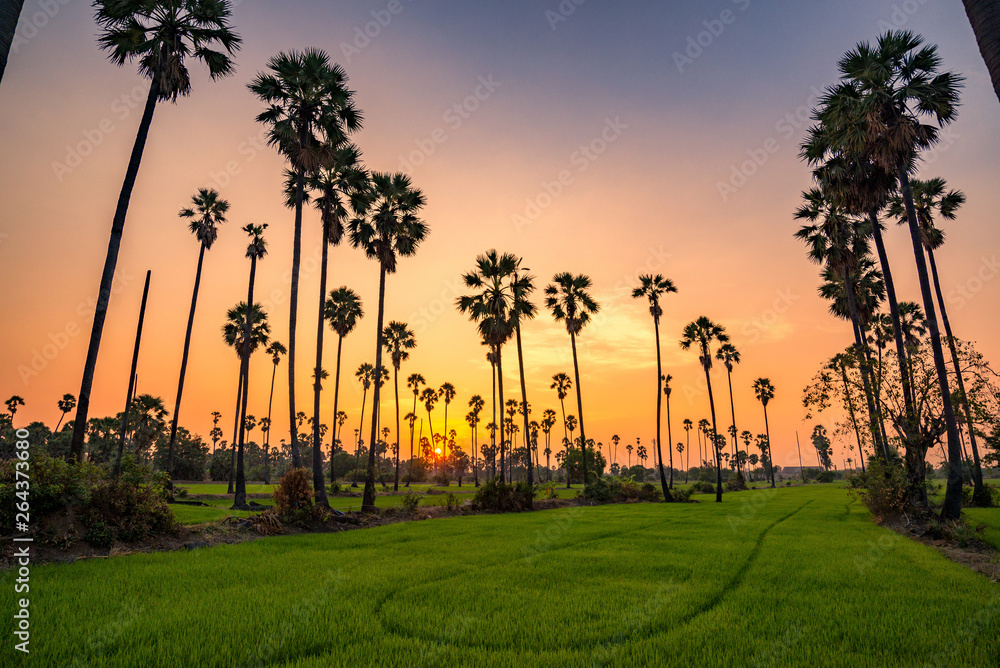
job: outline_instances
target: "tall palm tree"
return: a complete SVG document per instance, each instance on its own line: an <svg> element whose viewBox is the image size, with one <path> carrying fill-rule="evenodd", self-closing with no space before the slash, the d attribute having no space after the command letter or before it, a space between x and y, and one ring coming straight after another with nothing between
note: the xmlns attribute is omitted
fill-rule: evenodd
<svg viewBox="0 0 1000 668"><path fill-rule="evenodd" d="M715 323L705 316L701 317L685 326L680 343L682 349L687 350L694 346L699 354L699 360L705 373L710 402L712 435L709 441L715 446L715 434L718 434L713 392L710 373L712 366L711 346L715 343L724 344L728 342L729 338L723 326ZM716 502L722 502L722 485L720 453L718 448L713 446L717 473Z"/></svg>
<svg viewBox="0 0 1000 668"><path fill-rule="evenodd" d="M616 434L612 436L611 440L614 446L613 461L617 464L617 447L620 441L620 437Z"/></svg>
<svg viewBox="0 0 1000 668"><path fill-rule="evenodd" d="M374 367L369 363L362 363L356 371L355 376L362 384L363 390L363 399L359 424L359 429L357 433L356 446L356 468L352 487L357 487L358 471L360 467L360 449L362 440L361 436L364 426L364 416L367 392L371 386L374 379Z"/></svg>
<svg viewBox="0 0 1000 668"><path fill-rule="evenodd" d="M977 505L990 506L991 500L990 495L983 484L982 471L970 402L966 393L963 374L958 354L956 340L953 334L942 291L935 254L945 241L945 233L935 226L934 219L937 214L948 220L954 220L958 209L965 203L965 195L959 190L947 190L947 182L940 177L927 180L912 179L911 186L914 206L920 226L921 239L929 262L934 289L955 374L955 381L958 388L957 397L964 411L973 457L974 499ZM898 195L891 200L888 213L902 225L907 224L906 207Z"/></svg>
<svg viewBox="0 0 1000 668"><path fill-rule="evenodd" d="M716 359L723 363L727 371L727 375L731 409L731 415L732 421L730 431L732 438L732 455L736 460L738 465L737 451L738 449L737 436L737 429L735 421L735 409L732 389L731 374L734 366L739 364L741 360L741 355L737 348L731 343L726 343L718 348L716 355ZM740 471L739 466L736 471Z"/></svg>
<svg viewBox="0 0 1000 668"><path fill-rule="evenodd" d="M12 395L5 403L11 418L11 425L13 428L13 422L19 407L23 407L25 405L25 401L20 395Z"/></svg>
<svg viewBox="0 0 1000 668"><path fill-rule="evenodd" d="M399 453L401 444L400 431L399 386L399 371L402 362L409 358L409 351L416 347L415 335L406 324L398 321L392 321L385 328L383 335L383 341L386 351L389 355L394 371L395 400L396 412L396 453L394 491L398 491L399 485Z"/></svg>
<svg viewBox="0 0 1000 668"><path fill-rule="evenodd" d="M361 113L354 107L353 94L347 87L347 77L341 66L331 63L327 54L317 49L307 49L302 52L279 53L267 62L267 73L258 73L248 87L267 107L255 120L268 128L268 144L273 146L288 160L295 178L295 211L290 299L288 362L289 371L290 443L294 467L300 467L295 397L295 363L298 290L301 251L302 208L306 197L306 179L332 164L334 148L340 146L348 133L358 130L361 125Z"/></svg>
<svg viewBox="0 0 1000 668"><path fill-rule="evenodd" d="M234 429L231 447L231 460L228 479L229 485L227 493L234 493L234 480L236 464L236 448L239 435L239 422L241 411L243 392L242 358L248 341L251 355L259 346L265 346L269 343L270 327L267 316L260 304L255 304L249 310L246 302L241 302L227 312L227 318L222 329L223 339L226 345L234 349L241 361L236 402ZM252 328L249 340L245 336L245 326L248 316L252 322Z"/></svg>
<svg viewBox="0 0 1000 668"><path fill-rule="evenodd" d="M61 414L53 433L58 433L60 425L61 425L66 415L74 409L76 405L76 397L70 393L66 393L57 403L59 409Z"/></svg>
<svg viewBox="0 0 1000 668"><path fill-rule="evenodd" d="M771 450L767 412L767 405L774 396L774 388L771 382L768 378L759 378L754 381L753 386L756 398L761 402L764 413L768 462L770 471L771 487L775 488L775 481L773 467L773 458Z"/></svg>
<svg viewBox="0 0 1000 668"><path fill-rule="evenodd" d="M995 93L1000 100L1000 7L992 0L963 0L964 5L978 43L980 51L991 77Z"/></svg>
<svg viewBox="0 0 1000 668"><path fill-rule="evenodd" d="M518 358L518 364L524 424L524 431L526 443L529 439L529 415L523 357L521 333L521 319L529 320L534 318L537 313L537 307L531 302L529 298L534 289L533 277L527 273L523 274L520 272L529 270L521 268L521 259L517 259L517 266L510 278L510 285L513 298L512 310ZM528 465L527 481L530 486L534 483L534 479L532 467Z"/></svg>
<svg viewBox="0 0 1000 668"><path fill-rule="evenodd" d="M551 284L545 288L546 305L557 322L564 322L570 336L574 365L574 370L581 437L581 456L585 487L588 481L588 475L586 457L587 443L585 428L576 341L576 337L582 329L599 310L599 305L590 295L588 290L591 286L591 279L584 275L574 276L568 272L555 275Z"/></svg>
<svg viewBox="0 0 1000 668"><path fill-rule="evenodd" d="M476 257L476 269L463 275L465 286L479 292L457 298L457 305L460 312L469 316L470 320L477 323L478 331L484 343L489 346L492 356L491 363L495 365L501 411L504 404L502 356L502 347L516 331L513 315L516 298L511 292L510 285L504 281L517 270L519 260L513 255L508 253L500 254L494 249ZM500 432L500 478L503 480L507 439L505 422L502 418L499 422ZM497 421L494 408L494 423Z"/></svg>
<svg viewBox="0 0 1000 668"><path fill-rule="evenodd" d="M476 453L478 445L478 425L481 420L480 416L482 411L485 406L485 402L481 395L475 394L470 398L468 406L472 409L469 414L472 419L471 424L473 431L473 470L475 478L474 482L476 487L479 487L478 474L478 469L476 466Z"/></svg>
<svg viewBox="0 0 1000 668"><path fill-rule="evenodd" d="M666 397L668 440L667 448L669 457L670 473L669 485L672 490L674 482L673 478L673 464L671 442L672 444L672 426L670 406L670 399L672 392L672 388L670 384L673 378L669 373L663 380L663 392ZM662 470L662 451L660 447L659 439L657 439L657 453L660 460L660 467Z"/></svg>
<svg viewBox="0 0 1000 668"><path fill-rule="evenodd" d="M240 424L236 458L235 495L233 509L248 510L250 506L246 505L246 485L244 463L244 454L247 408L249 389L249 363L251 352L251 338L253 323L252 315L248 309L245 317L243 339L243 347L241 356L242 400L240 410ZM253 304L253 296L257 261L267 254L266 242L263 237L267 224L258 225L248 224L243 229L250 239L246 253L251 262L248 285L248 293L247 304Z"/></svg>
<svg viewBox="0 0 1000 668"><path fill-rule="evenodd" d="M266 420L267 426L267 430L265 433L265 442L264 446L265 454L264 483L270 484L269 471L269 437L271 429L272 419L271 417L272 413L273 393L277 367L280 362L281 356L287 354L287 350L284 345L277 341L272 341L264 351L271 356L273 365L272 372L272 377L269 394L268 408L268 412Z"/></svg>
<svg viewBox="0 0 1000 668"><path fill-rule="evenodd" d="M562 417L562 422L564 429L564 442L570 443L567 431L567 417L566 415L564 401L572 387L572 381L567 374L560 372L553 375L552 380L551 389L555 389L560 402ZM570 478L567 470L567 489L570 489Z"/></svg>
<svg viewBox="0 0 1000 668"><path fill-rule="evenodd" d="M102 275L79 396L71 446L71 458L82 461L92 386L131 194L135 183L156 104L168 100L173 102L191 92L191 79L186 60L192 58L205 63L213 80L228 76L236 70L231 57L240 49L241 41L230 26L231 2L226 0L98 0L94 3L99 30L98 44L114 64L119 66L138 60L140 74L151 81L147 98L113 218L109 244Z"/></svg>
<svg viewBox="0 0 1000 668"><path fill-rule="evenodd" d="M418 373L413 373L407 379L407 388L411 390L414 396L413 409L411 413L413 418L410 422L410 433L411 437L410 450L410 463L408 479L406 485L408 488L412 478L414 454L414 438L415 434L414 427L417 411L416 405L419 397L421 385L426 385L426 381L422 375Z"/></svg>
<svg viewBox="0 0 1000 668"><path fill-rule="evenodd" d="M545 437L545 446L544 453L546 457L546 479L551 482L551 470L550 466L551 446L551 431L556 423L556 414L554 410L550 409L544 409L541 423L541 427Z"/></svg>
<svg viewBox="0 0 1000 668"><path fill-rule="evenodd" d="M327 298L324 309L324 319L338 335L337 355L335 376L334 415L339 417L339 381L340 377L343 339L354 330L358 322L364 316L362 302L358 294L344 285L338 289L332 290ZM334 419L335 431L333 441L337 443L339 430L335 428L339 420ZM331 455L331 480L333 480L333 459Z"/></svg>
<svg viewBox="0 0 1000 668"><path fill-rule="evenodd" d="M451 402L456 397L456 391L454 385L449 382L445 382L440 387L438 391L438 396L444 403L444 429L443 433L447 435L449 433L448 426L448 409ZM447 456L447 450L444 453L446 460ZM447 446L447 441L445 441L445 446Z"/></svg>
<svg viewBox="0 0 1000 668"><path fill-rule="evenodd" d="M0 82L4 73L8 58L9 52L13 42L18 22L23 6L24 0L5 0L0 6Z"/></svg>
<svg viewBox="0 0 1000 668"><path fill-rule="evenodd" d="M841 97L854 103L840 105L818 120L828 125L832 134L831 144L850 153L867 153L884 169L895 171L906 212L933 357L939 383L948 444L949 474L942 516L946 519L958 519L961 513L962 461L957 422L952 401L934 301L920 234L920 227L913 201L909 174L921 151L938 142L940 128L952 122L956 117L962 77L951 72L941 72L937 46L923 44L922 38L908 31L890 31L879 37L877 44L860 43L840 60L838 66L842 76ZM926 500L922 465L926 450L923 446L907 448L907 467L912 498L919 504Z"/></svg>
<svg viewBox="0 0 1000 668"><path fill-rule="evenodd" d="M193 291L186 331L175 408L172 419L168 446L167 473L172 479L173 471L173 449L175 443L188 357L205 252L211 248L217 238L219 225L227 221L225 216L229 208L229 202L221 198L216 190L201 188L192 199L192 206L183 209L178 213L181 218L190 219L189 229L198 239L200 247Z"/></svg>
<svg viewBox="0 0 1000 668"><path fill-rule="evenodd" d="M654 322L655 343L657 364L656 419L656 434L657 452L660 463L659 472L665 501L673 501L665 476L662 465L661 432L661 413L662 399L664 392L664 376L662 370L662 363L659 330L659 323L663 313L660 300L665 294L676 293L677 289L671 280L658 275L639 275L640 285L632 291L632 297L637 299L644 298L649 301L649 310ZM672 452L668 445L668 453L671 458L671 484L672 482Z"/></svg>
<svg viewBox="0 0 1000 668"><path fill-rule="evenodd" d="M429 387L425 387L420 397L423 404L428 415L428 425L432 441L436 433L433 431L432 415L432 410L440 397L438 392Z"/></svg>
<svg viewBox="0 0 1000 668"><path fill-rule="evenodd" d="M427 225L417 216L426 203L421 191L413 187L408 175L402 174L372 173L370 182L359 202L362 214L350 222L350 236L353 247L363 249L368 257L378 261L380 270L375 362L376 378L382 373L382 342L386 275L396 273L398 258L412 256L428 233ZM370 448L368 470L362 506L362 510L373 511L375 500L374 478L375 472L375 451ZM380 386L377 382L373 394L373 408L371 442L376 442L379 411Z"/></svg>
<svg viewBox="0 0 1000 668"><path fill-rule="evenodd" d="M631 468L631 455L634 448L631 444L627 444L625 448L628 454L628 464L630 470Z"/></svg>

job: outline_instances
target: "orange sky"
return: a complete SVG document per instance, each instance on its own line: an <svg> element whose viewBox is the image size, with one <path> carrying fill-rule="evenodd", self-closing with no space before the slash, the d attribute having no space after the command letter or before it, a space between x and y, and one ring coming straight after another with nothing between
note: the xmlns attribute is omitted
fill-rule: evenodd
<svg viewBox="0 0 1000 668"><path fill-rule="evenodd" d="M461 420L473 392L489 397L490 370L472 325L454 309L461 274L489 247L518 253L543 287L557 271L589 274L604 312L579 340L588 435L606 443L613 433L649 445L654 435L655 356L649 310L628 295L640 273L664 273L680 290L663 301L664 370L674 376L674 443L683 438L680 421L709 416L696 355L677 346L683 324L703 314L725 325L744 358L734 375L738 428L763 432L763 417L749 385L759 376L769 376L777 389L770 422L777 463L796 465L795 430L801 432L807 462L813 459L800 394L820 364L850 342L850 331L815 294L818 270L806 261L791 215L810 176L796 156L813 90L835 81L835 61L859 39L876 37L880 21L893 20L893 2L783 8L733 2L738 19L680 72L673 56L720 14L697 2L672 10L652 6L627 14L587 3L553 30L544 14L551 3L523 3L504 12L443 3L408 4L361 50L343 49L387 2L335 9L296 1L273 10L240 3L233 20L245 41L236 77L214 84L197 68L192 97L157 108L129 213L92 399L91 418L122 410L144 271L153 270L139 374L139 392L158 394L172 408L198 247L177 214L199 187L216 186L233 207L216 245L206 257L181 423L207 437L215 409L231 424L238 364L219 334L225 311L246 295L243 224L267 222L270 254L258 265L257 286L277 339L286 343L292 215L279 202L281 159L261 142L257 103L244 85L277 50L318 45L346 67L367 121L357 139L370 169L408 171L426 195L430 237L387 283L386 318L406 321L416 330L418 346L402 373L421 372L434 387L450 380L460 392L448 425ZM88 5L68 4L12 56L0 89L0 268L4 344L0 349L0 389L27 399L16 421L57 420L56 399L78 389L91 323L88 301L96 296L114 207L136 128L146 85L131 68L114 68L97 49ZM1000 359L995 305L1000 297L995 157L1000 153L1000 110L961 6L930 0L904 23L940 46L945 65L968 76L960 117L922 175L944 177L969 196L939 259L954 329L993 360ZM378 266L347 246L332 249L329 288L347 284L362 295L368 316L345 342L341 407L351 415L345 434L356 428L361 396L353 371L373 358ZM559 403L548 386L553 372L572 370L568 336L545 311L523 328L529 399L536 416ZM311 210L305 216L299 318L299 409L311 412L310 376L315 343L320 223ZM887 241L901 299L919 298L908 236L893 227ZM252 363L250 413L265 415L271 362L261 354ZM720 196L719 182L754 155L764 164L735 192ZM286 425L287 379L283 362L275 389L275 425ZM724 370L713 376L721 429L729 424ZM513 345L506 351L508 397L517 388ZM324 368L333 371L336 338L328 329ZM331 421L332 380L323 396L323 422Z"/></svg>

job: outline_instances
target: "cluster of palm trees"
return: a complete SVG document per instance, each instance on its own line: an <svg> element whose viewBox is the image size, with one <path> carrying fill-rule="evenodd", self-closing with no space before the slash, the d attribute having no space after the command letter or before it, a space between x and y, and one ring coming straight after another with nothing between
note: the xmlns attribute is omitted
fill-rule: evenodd
<svg viewBox="0 0 1000 668"><path fill-rule="evenodd" d="M842 80L827 90L814 113L815 122L802 146L801 156L812 166L816 186L804 194L804 202L794 216L805 222L795 235L807 243L809 258L823 267L820 294L831 301L831 312L850 321L854 335L852 354L859 367L868 415L867 428L877 458L894 459L893 440L902 443L912 503L923 508L928 504L924 482L925 454L943 432L946 436L949 471L943 518L958 519L961 505L962 461L955 404L973 424L955 344L942 297L934 254L943 241L943 234L935 225L934 216L951 219L965 198L959 191L949 191L943 179L914 179L922 151L936 144L941 129L955 119L963 77L943 70L936 46L924 44L922 38L907 31L891 31L881 35L875 44L861 42L838 62ZM881 323L894 341L904 411L891 424L898 438L889 438L880 410L869 335ZM883 236L883 216L908 227L924 308L898 301ZM919 412L908 363L914 352L907 342L917 321L925 329L937 377L940 421ZM989 503L983 484L974 429L969 429L975 464L975 496L980 503ZM942 338L950 351L956 375L949 379ZM888 307L888 319L878 312L883 303ZM945 337L939 332L939 314L945 325ZM832 363L843 370L844 358Z"/></svg>

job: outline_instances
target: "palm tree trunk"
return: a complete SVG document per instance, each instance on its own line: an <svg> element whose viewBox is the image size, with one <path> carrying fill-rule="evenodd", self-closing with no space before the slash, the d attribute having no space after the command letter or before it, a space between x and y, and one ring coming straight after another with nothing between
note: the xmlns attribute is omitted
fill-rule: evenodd
<svg viewBox="0 0 1000 668"><path fill-rule="evenodd" d="M534 478L532 468L530 464L531 455L529 441L529 420L527 408L526 386L523 360L520 318L515 323L516 340L520 381L525 439L525 443L528 448L529 461L527 481L529 485L534 485Z"/></svg>
<svg viewBox="0 0 1000 668"><path fill-rule="evenodd" d="M766 405L764 405L763 410L764 410L765 426L765 433L767 441L768 459L768 465L772 488L776 487L775 483L774 470L773 457L769 432L768 418L767 414Z"/></svg>
<svg viewBox="0 0 1000 668"><path fill-rule="evenodd" d="M897 170L903 198L905 205L925 313L926 322L939 383L948 441L949 463L949 473L942 513L942 518L957 520L961 515L962 490L961 455L956 419L950 393L947 372L925 257L906 166L901 162ZM922 479L909 481L914 486L913 493L926 499L926 492ZM923 461L924 451L913 455L912 459Z"/></svg>
<svg viewBox="0 0 1000 668"><path fill-rule="evenodd" d="M856 437L863 474L865 469L864 464L863 447L859 428L857 423L853 400L849 387L848 379L845 366L841 362L840 369L844 386L845 395L847 400L849 416L851 420Z"/></svg>
<svg viewBox="0 0 1000 668"><path fill-rule="evenodd" d="M375 361L371 439L370 443L367 472L362 505L362 511L369 512L375 512L375 475L377 432L380 412L380 397L382 358L382 336L384 320L384 306L386 267L380 262L380 274L376 340L377 347Z"/></svg>
<svg viewBox="0 0 1000 668"><path fill-rule="evenodd" d="M241 373L243 380L242 397L239 416L239 435L236 468L236 480L234 504L232 509L245 510L249 509L246 503L246 486L244 464L244 455L246 416L249 388L249 362L252 348L251 339L253 308L253 295L257 257L254 253L251 257L251 265L249 281L247 304L248 305L244 330L244 340L241 358Z"/></svg>
<svg viewBox="0 0 1000 668"><path fill-rule="evenodd" d="M326 494L323 467L323 460L320 427L320 409L322 386L321 377L322 373L323 345L326 321L325 316L325 304L328 262L329 236L328 226L323 224L318 315L316 360L314 376L313 418L313 484L316 506L328 508L329 504ZM336 431L336 416L334 416L333 430Z"/></svg>
<svg viewBox="0 0 1000 668"><path fill-rule="evenodd" d="M126 434L136 378L136 371L145 311L151 274L151 270L147 270L136 335L126 402L117 455L113 469L115 478L119 475L121 468L121 461L123 454ZM12 411L12 424L13 422L13 415L17 411Z"/></svg>
<svg viewBox="0 0 1000 668"><path fill-rule="evenodd" d="M505 482L505 468L506 438L504 426L505 421L502 414L504 403L503 383L502 360L502 348L498 345L496 348L497 380L499 397L499 405L501 409L501 418L499 426L500 432L500 481Z"/></svg>
<svg viewBox="0 0 1000 668"><path fill-rule="evenodd" d="M241 360L238 378L238 390L234 412L234 429L232 439L230 443L231 451L231 463L228 476L228 481L227 494L234 494L234 479L236 464L236 450L238 438L240 418L240 408L242 404L243 382L243 377L242 362Z"/></svg>
<svg viewBox="0 0 1000 668"><path fill-rule="evenodd" d="M492 380L491 390L492 394L492 423L495 427L490 430L491 434L491 457L492 477L496 479L496 427L497 388L496 377L496 364L495 360L491 360Z"/></svg>
<svg viewBox="0 0 1000 668"><path fill-rule="evenodd" d="M580 377L578 365L578 358L575 337L575 333L570 332L573 357L579 417L579 423L581 434L581 460L583 469L584 487L588 484L588 474L586 458L587 444L585 433L583 408L582 407L582 395L580 385Z"/></svg>
<svg viewBox="0 0 1000 668"><path fill-rule="evenodd" d="M991 498L984 486L981 465L969 398L966 394L963 374L958 354L956 341L953 335L941 289L934 251L928 247L927 254L930 265L937 301L941 311L941 317L945 332L951 358L955 370L959 396L965 416L973 458L974 499L978 505L991 506Z"/></svg>
<svg viewBox="0 0 1000 668"><path fill-rule="evenodd" d="M301 461L298 445L298 427L296 419L295 384L295 361L298 293L301 256L301 240L302 218L305 184L305 172L299 168L297 178L295 213L293 239L293 251L290 292L289 321L289 336L288 357L290 441L293 468L301 468ZM299 134L300 146L306 143L304 128Z"/></svg>
<svg viewBox="0 0 1000 668"><path fill-rule="evenodd" d="M173 449L175 443L180 409L187 364L189 355L190 344L202 271L205 247L203 242L200 249L192 298L185 338L175 408L171 425L170 437L168 445L167 473L171 480L173 479Z"/></svg>
<svg viewBox="0 0 1000 668"><path fill-rule="evenodd" d="M857 325L860 340L865 344L861 350L864 357L864 366L868 371L871 387L872 398L876 409L877 425L883 447L887 457L889 452L889 442L887 432L885 427L883 406L881 400L881 390L880 373L876 373L875 366L872 360L870 348L868 345L868 337L867 330L861 326L860 318Z"/></svg>
<svg viewBox="0 0 1000 668"><path fill-rule="evenodd" d="M708 390L710 398L710 405L713 431L712 436L713 441L718 432L717 431L716 415L714 403L714 397L710 378L709 369L705 366L705 372ZM717 474L716 501L721 503L722 499L722 488L721 463L719 453L719 448L713 442L712 446L715 456Z"/></svg>
<svg viewBox="0 0 1000 668"><path fill-rule="evenodd" d="M1000 100L1000 9L995 0L963 0L967 14L975 34L981 53L991 77L995 93Z"/></svg>
<svg viewBox="0 0 1000 668"><path fill-rule="evenodd" d="M565 410L564 403L564 397L560 396L560 401L562 416L562 421L564 428L564 439L566 454L566 465L567 489L571 489L571 480L568 456L571 449L571 441L568 436Z"/></svg>
<svg viewBox="0 0 1000 668"><path fill-rule="evenodd" d="M844 281L852 327L859 358L859 368L861 372L869 416L869 425L876 447L876 451L880 452L884 460L888 461L889 453L886 445L881 441L878 423L878 414L875 407L869 376L870 368L866 362L865 347L861 337L860 329L858 325L858 315L854 291L853 278L850 274L846 274Z"/></svg>
<svg viewBox="0 0 1000 668"><path fill-rule="evenodd" d="M273 393L277 366L274 362L272 372L272 379L270 387L268 407L268 429L265 438L265 443L264 447L265 451L264 464L264 484L270 484L269 469L269 439L272 428L272 424L271 419L272 413Z"/></svg>
<svg viewBox="0 0 1000 668"><path fill-rule="evenodd" d="M398 491L399 487L399 477L400 455L401 446L400 431L399 387L398 382L398 367L394 367L395 404L396 412L396 453L394 491Z"/></svg>
<svg viewBox="0 0 1000 668"><path fill-rule="evenodd" d="M100 345L114 280L114 276L130 199L137 175L159 93L158 76L153 76L144 110L132 151L113 220L109 244L101 280L87 356L79 396L73 434L70 449L70 460L79 462L83 460L84 445L91 393Z"/></svg>
<svg viewBox="0 0 1000 668"><path fill-rule="evenodd" d="M338 417L339 403L339 381L341 369L341 359L343 336L338 336L337 358L336 362L335 381L335 388L332 429L333 429L333 443L331 451L330 472L331 483L335 481L334 458L336 451L336 445L339 441Z"/></svg>
<svg viewBox="0 0 1000 668"><path fill-rule="evenodd" d="M362 439L361 436L364 426L364 416L367 392L367 387L364 387L363 394L363 400L356 445L356 468L352 485L355 489L358 485L358 473L360 466L360 447Z"/></svg>
<svg viewBox="0 0 1000 668"><path fill-rule="evenodd" d="M418 384L414 383L414 401L412 414L413 418L410 422L411 447L410 448L410 462L406 487L409 487L412 480L413 467L414 463L414 447L415 425L414 425L416 418L417 391L416 390Z"/></svg>
<svg viewBox="0 0 1000 668"><path fill-rule="evenodd" d="M735 423L735 412L731 378L731 372L727 366L727 373L728 385L731 407L731 412L733 432L732 436L733 438L733 456L736 462L738 471L740 471L738 453L738 432Z"/></svg>
<svg viewBox="0 0 1000 668"><path fill-rule="evenodd" d="M11 47L15 36L17 25L23 6L24 0L5 0L0 6L0 82L2 80Z"/></svg>
<svg viewBox="0 0 1000 668"><path fill-rule="evenodd" d="M659 333L659 318L654 315L654 327L657 363L656 440L657 453L659 460L659 475L665 502L672 502L673 498L669 491L672 484L673 473L672 468L672 452L668 444L671 461L671 478L670 485L668 485L663 468L663 463L661 441L661 407L663 395L663 381L660 338ZM667 404L668 422L668 432L669 430L669 397Z"/></svg>

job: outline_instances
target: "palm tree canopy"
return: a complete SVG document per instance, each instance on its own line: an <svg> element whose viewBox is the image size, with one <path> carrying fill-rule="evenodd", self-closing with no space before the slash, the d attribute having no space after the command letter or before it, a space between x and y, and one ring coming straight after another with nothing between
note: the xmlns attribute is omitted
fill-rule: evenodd
<svg viewBox="0 0 1000 668"><path fill-rule="evenodd" d="M246 302L240 302L227 312L227 319L223 327L223 337L226 344L236 350L239 355L244 347L244 336L248 310ZM260 346L267 345L269 341L270 329L267 315L259 303L255 303L250 313L251 325L250 348L251 355Z"/></svg>
<svg viewBox="0 0 1000 668"><path fill-rule="evenodd" d="M426 385L426 381L422 375L418 373L412 373L407 379L407 387L413 391L416 396L419 392L420 385Z"/></svg>
<svg viewBox="0 0 1000 668"><path fill-rule="evenodd" d="M774 388L771 382L768 378L759 378L754 381L753 386L756 398L760 401L765 408L774 396Z"/></svg>
<svg viewBox="0 0 1000 668"><path fill-rule="evenodd" d="M362 301L358 294L352 289L343 286L330 292L325 304L324 317L329 323L330 327L342 337L346 337L356 326L358 322L364 315Z"/></svg>
<svg viewBox="0 0 1000 668"><path fill-rule="evenodd" d="M634 289L632 293L632 297L637 299L645 297L649 300L650 306L650 313L657 322L662 315L662 308L659 303L660 298L665 294L670 293L676 293L677 289L671 280L664 278L661 274L653 275L639 275L640 286Z"/></svg>
<svg viewBox="0 0 1000 668"><path fill-rule="evenodd" d="M370 363L361 363L355 373L355 377L359 379L363 386L363 390L370 389L373 378L374 372L374 366Z"/></svg>
<svg viewBox="0 0 1000 668"><path fill-rule="evenodd" d="M272 355L272 361L275 366L280 362L280 357L287 354L287 350L284 345L276 340L270 342L265 351L268 354Z"/></svg>
<svg viewBox="0 0 1000 668"><path fill-rule="evenodd" d="M229 202L221 198L216 190L201 188L192 199L192 206L182 209L179 213L180 217L190 219L189 229L206 249L210 249L216 240L218 233L218 226L227 221L225 215L229 209Z"/></svg>
<svg viewBox="0 0 1000 668"><path fill-rule="evenodd" d="M725 343L720 346L716 354L716 359L722 362L728 371L731 372L734 366L739 364L741 360L741 356L739 352L732 343Z"/></svg>
<svg viewBox="0 0 1000 668"><path fill-rule="evenodd" d="M966 202L966 197L961 190L947 190L947 182L942 178L936 177L928 180L911 179L912 198L920 229L922 242L927 250L937 250L944 242L944 232L937 228L934 223L935 214L951 221L955 219L957 210ZM887 212L890 217L897 219L897 224L904 225L908 223L907 215L902 197L897 193L890 200Z"/></svg>
<svg viewBox="0 0 1000 668"><path fill-rule="evenodd" d="M398 371L402 362L409 358L409 351L416 347L415 335L406 324L398 321L391 321L383 330L383 346L390 355L393 367Z"/></svg>
<svg viewBox="0 0 1000 668"><path fill-rule="evenodd" d="M100 29L98 44L118 67L138 59L140 74L158 87L158 99L175 101L179 95L189 95L192 81L185 61L192 57L206 64L213 80L231 75L235 70L232 57L239 49L243 40L233 31L229 22L232 6L230 0L98 0L94 4L96 11L96 21Z"/></svg>
<svg viewBox="0 0 1000 668"><path fill-rule="evenodd" d="M306 183L307 187L316 193L312 200L315 208L319 211L326 238L331 245L339 245L344 236L345 224L350 212L358 216L364 209L364 196L368 179L367 173L361 164L360 150L355 144L344 141L330 149L329 165L310 175ZM295 206L294 195L290 205Z"/></svg>
<svg viewBox="0 0 1000 668"><path fill-rule="evenodd" d="M705 316L701 317L685 326L680 343L682 349L687 350L696 345L700 354L699 358L705 370L710 370L712 366L712 357L710 349L712 343L716 341L722 344L730 342L723 326L715 323Z"/></svg>
<svg viewBox="0 0 1000 668"><path fill-rule="evenodd" d="M562 400L566 398L570 389L572 388L572 380L566 373L560 372L553 375L552 379L553 381L550 388L556 390L559 399Z"/></svg>
<svg viewBox="0 0 1000 668"><path fill-rule="evenodd" d="M591 316L599 311L599 305L588 293L591 283L590 278L584 275L574 276L567 272L553 276L553 283L545 288L546 305L557 322L564 321L569 334L578 334L590 320Z"/></svg>
<svg viewBox="0 0 1000 668"><path fill-rule="evenodd" d="M417 215L427 202L422 192L413 187L409 177L401 173L392 174L375 172L359 198L360 215L349 222L350 239L353 246L362 249L369 258L378 260L388 274L396 271L398 256L412 256L428 233L428 227Z"/></svg>
<svg viewBox="0 0 1000 668"><path fill-rule="evenodd" d="M266 241L263 237L263 233L269 225L266 224L258 225L248 224L242 229L250 238L245 256L250 259L259 259L263 257L267 254L267 246Z"/></svg>
<svg viewBox="0 0 1000 668"><path fill-rule="evenodd" d="M503 345L514 333L514 317L527 307L528 302L524 299L533 288L530 284L530 276L527 284L522 283L517 286L504 282L516 272L520 261L515 255L491 250L476 257L476 269L463 275L465 286L479 292L457 298L457 305L460 312L467 314L472 321L478 323L478 331L484 343L495 349ZM522 299L521 305L514 294L515 288ZM530 318L534 315L533 307L530 308ZM491 363L495 364L495 359L490 359Z"/></svg>
<svg viewBox="0 0 1000 668"><path fill-rule="evenodd" d="M439 398L438 393L432 388L426 387L420 395L420 399L424 404L427 411L431 411Z"/></svg>
<svg viewBox="0 0 1000 668"><path fill-rule="evenodd" d="M453 384L449 382L444 382L439 389L439 395L444 400L445 404L449 404L456 397L456 390Z"/></svg>

